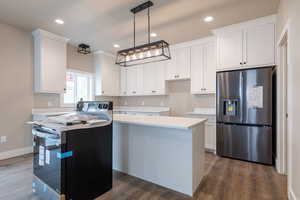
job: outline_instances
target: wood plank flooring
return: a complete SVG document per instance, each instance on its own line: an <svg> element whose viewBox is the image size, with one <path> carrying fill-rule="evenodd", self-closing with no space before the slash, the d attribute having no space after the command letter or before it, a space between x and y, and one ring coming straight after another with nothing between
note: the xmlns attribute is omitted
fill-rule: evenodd
<svg viewBox="0 0 300 200"><path fill-rule="evenodd" d="M273 167L224 158L222 158L210 153L206 153L205 166L205 176L196 193L194 199L173 191L128 175L118 172L114 172L114 184L113 189L100 197L96 200L287 200L286 177L278 174ZM0 200L38 200L32 194L31 184L32 176L32 158L30 154L26 156L20 157L3 161L0 161Z"/></svg>

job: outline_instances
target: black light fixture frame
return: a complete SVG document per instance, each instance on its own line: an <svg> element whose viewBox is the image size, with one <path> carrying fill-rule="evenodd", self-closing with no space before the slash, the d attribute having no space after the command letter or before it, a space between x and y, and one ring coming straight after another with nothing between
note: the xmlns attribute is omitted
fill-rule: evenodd
<svg viewBox="0 0 300 200"><path fill-rule="evenodd" d="M81 43L83 44L79 44L77 50L78 53L86 55L91 53L91 49L89 45L85 44Z"/></svg>
<svg viewBox="0 0 300 200"><path fill-rule="evenodd" d="M133 23L134 28L133 47L131 48L126 49L118 51L117 54L116 60L116 64L120 65L124 67L132 66L140 64L145 64L145 63L162 61L171 59L169 45L166 41L162 40L151 42L150 37L150 8L154 5L152 1L148 1L135 7L130 10L133 14L134 16L134 25ZM142 45L136 46L136 21L135 17L136 13L143 11L143 10L147 9L148 25L148 43ZM132 61L126 61L126 56L131 56L131 55L139 53L153 50L154 49L161 49L161 53L158 55L154 55L150 57L147 57L136 59ZM161 56L161 60L160 58L156 60L154 59L160 57ZM142 63L139 63L140 60ZM146 60L147 58L148 60L147 62ZM144 62L141 61L145 60ZM122 59L119 58L122 57Z"/></svg>

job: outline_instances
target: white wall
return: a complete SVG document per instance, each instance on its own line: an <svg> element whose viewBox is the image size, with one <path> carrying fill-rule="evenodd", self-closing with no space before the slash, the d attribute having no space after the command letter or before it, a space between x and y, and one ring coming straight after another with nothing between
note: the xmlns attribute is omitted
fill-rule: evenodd
<svg viewBox="0 0 300 200"><path fill-rule="evenodd" d="M290 170L288 173L288 177L290 181L289 190L291 199L300 199L300 144L300 133L299 135L300 125L299 121L300 115L300 89L300 81L299 77L300 73L300 35L299 37L300 29L300 0L281 0L278 16L279 16L279 28L278 33L282 32L282 28L287 21L290 20L289 39L289 50L290 62L288 68L288 85L290 93L290 96L288 104L290 109L289 110L289 121L288 128L291 135L290 142L288 147L291 151L291 158L289 162L290 166Z"/></svg>
<svg viewBox="0 0 300 200"><path fill-rule="evenodd" d="M33 60L33 48L31 34L24 31L8 25L0 23L0 43L1 45L0 56L0 123L1 127L0 136L7 136L7 142L3 144L0 144L0 152L2 152L31 146L31 136L30 127L24 122L31 120L31 110L33 106Z"/></svg>

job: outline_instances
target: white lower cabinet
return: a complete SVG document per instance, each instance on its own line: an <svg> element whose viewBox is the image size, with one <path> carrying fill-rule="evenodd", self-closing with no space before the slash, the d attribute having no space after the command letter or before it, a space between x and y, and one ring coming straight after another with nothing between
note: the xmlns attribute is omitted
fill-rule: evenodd
<svg viewBox="0 0 300 200"><path fill-rule="evenodd" d="M206 151L212 152L216 153L216 117L213 115L194 114L193 114L188 114L187 117L196 118L206 118L207 120L205 123L205 147Z"/></svg>
<svg viewBox="0 0 300 200"><path fill-rule="evenodd" d="M214 151L215 153L216 149L216 123L208 122L206 122L205 125L205 147L207 150Z"/></svg>

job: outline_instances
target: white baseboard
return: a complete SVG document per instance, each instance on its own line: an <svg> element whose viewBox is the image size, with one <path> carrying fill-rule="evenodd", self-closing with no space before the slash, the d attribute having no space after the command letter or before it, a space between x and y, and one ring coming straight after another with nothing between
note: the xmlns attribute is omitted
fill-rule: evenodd
<svg viewBox="0 0 300 200"><path fill-rule="evenodd" d="M29 147L27 147L13 150L9 151L3 152L0 153L0 160L8 159L11 158L15 157L20 156L34 152L33 151L33 147L31 146Z"/></svg>
<svg viewBox="0 0 300 200"><path fill-rule="evenodd" d="M295 195L292 189L293 188L289 188L288 195L289 200L298 200Z"/></svg>

